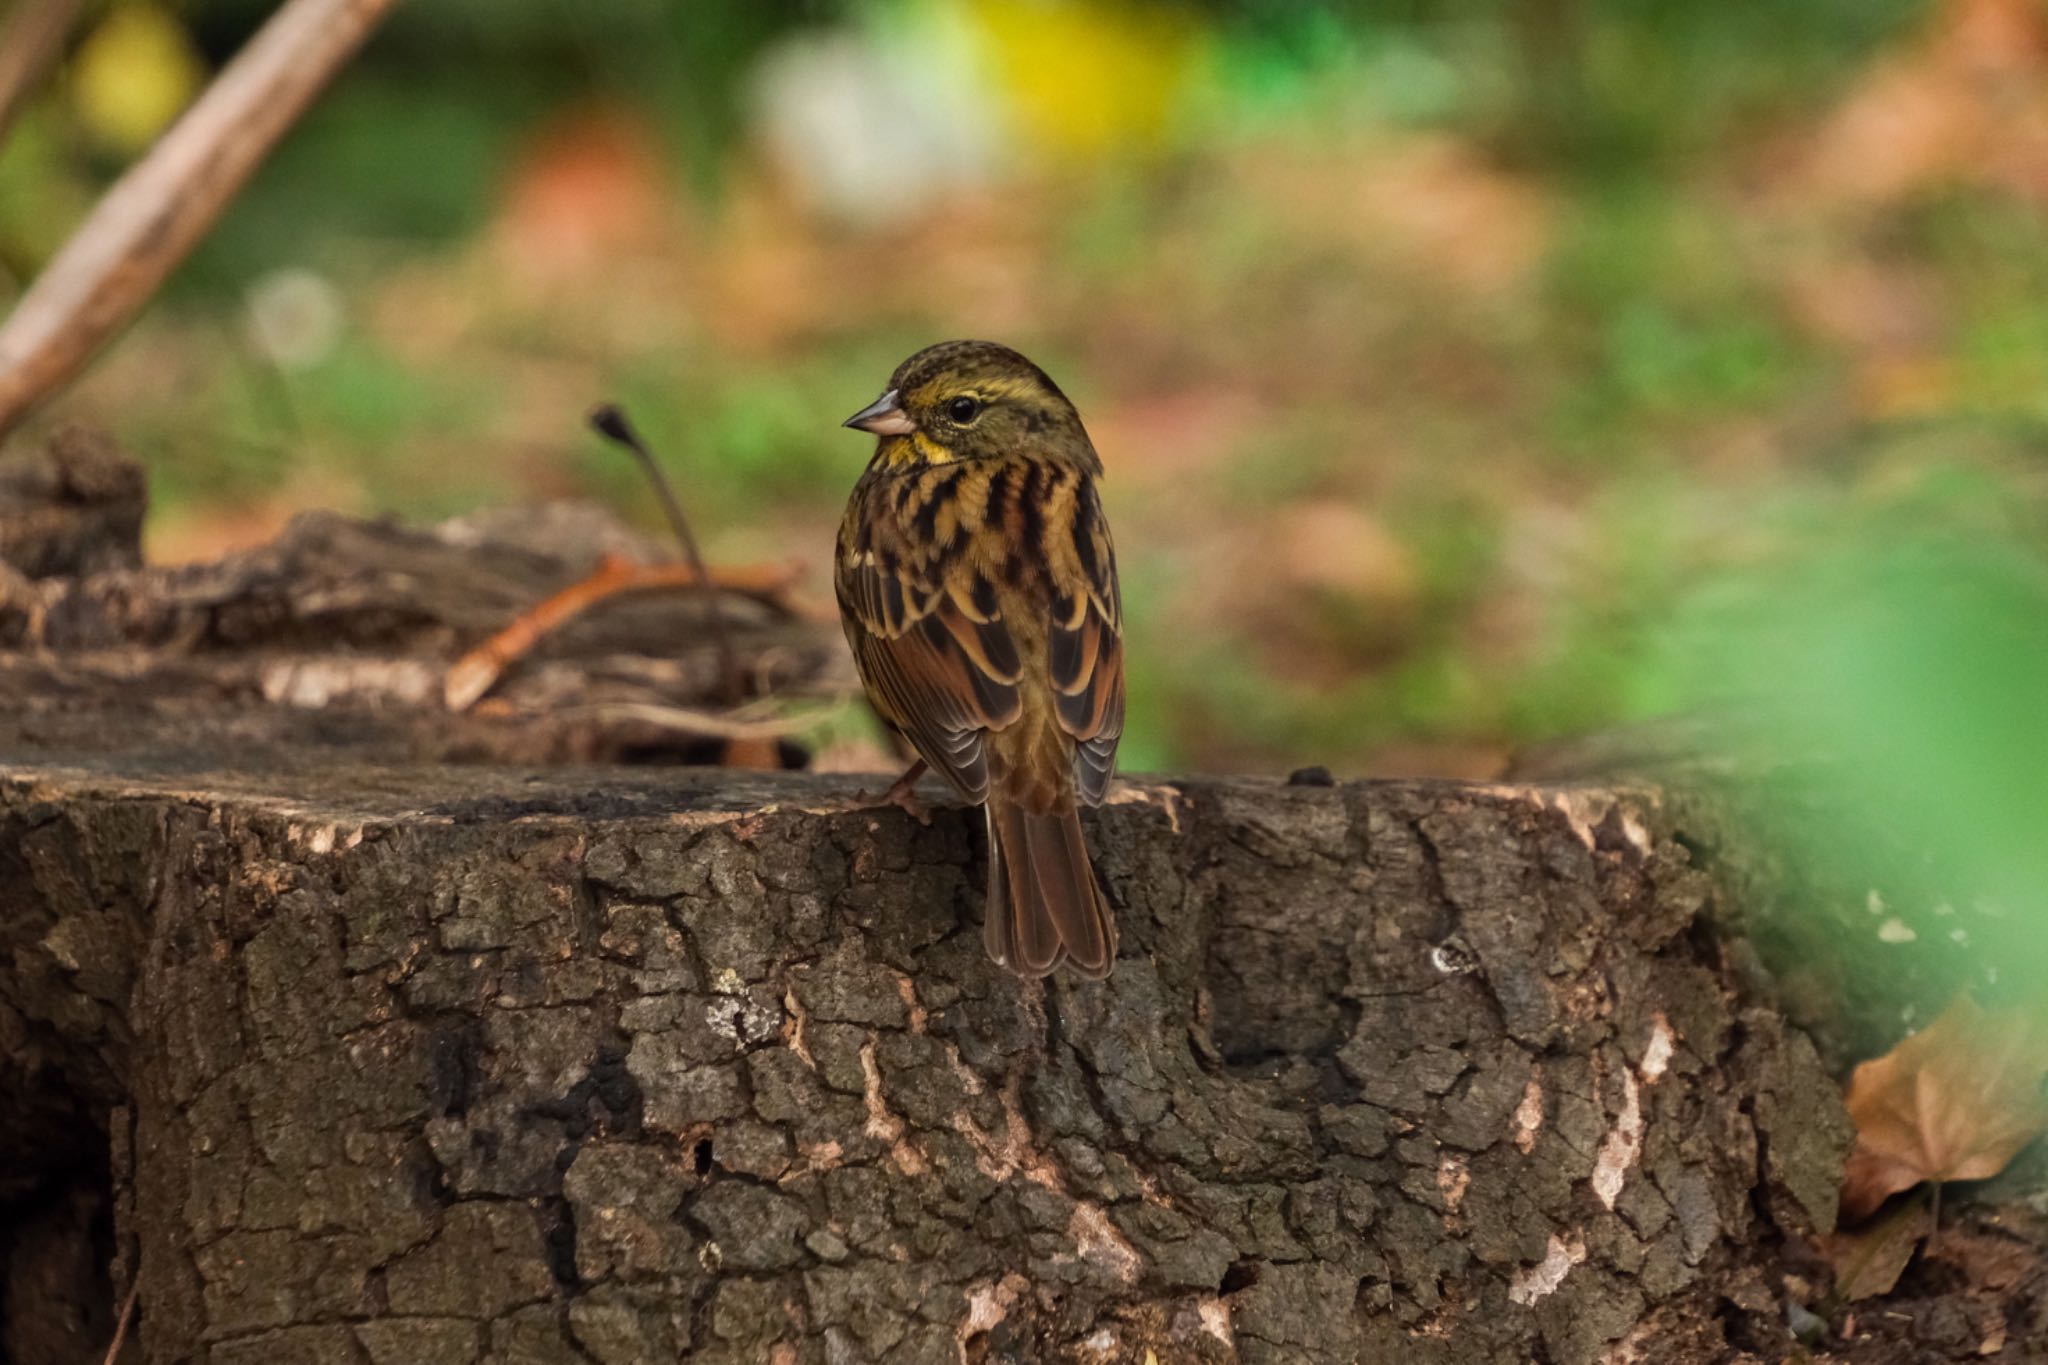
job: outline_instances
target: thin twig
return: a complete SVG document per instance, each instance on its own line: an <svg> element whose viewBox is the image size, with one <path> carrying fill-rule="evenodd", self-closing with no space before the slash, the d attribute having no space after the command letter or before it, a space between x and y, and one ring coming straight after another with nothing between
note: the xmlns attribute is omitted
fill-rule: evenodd
<svg viewBox="0 0 2048 1365"><path fill-rule="evenodd" d="M588 415L592 429L634 454L651 480L691 568L697 576L698 587L721 660L726 701L736 704L744 697L743 679L715 588L685 514L665 474L617 404L601 404Z"/></svg>
<svg viewBox="0 0 2048 1365"><path fill-rule="evenodd" d="M566 716L585 716L605 722L637 722L681 734L732 740L781 739L822 723L838 712L836 706L819 706L758 720L648 702L608 701L581 704L563 709Z"/></svg>
<svg viewBox="0 0 2048 1365"><path fill-rule="evenodd" d="M0 437L77 373L98 349L133 319L168 274L182 261L275 144L397 0L286 0L178 121L105 195L0 326Z"/></svg>
<svg viewBox="0 0 2048 1365"><path fill-rule="evenodd" d="M61 51L84 5L84 0L17 0L0 29L0 145L4 143L9 129Z"/></svg>
<svg viewBox="0 0 2048 1365"><path fill-rule="evenodd" d="M115 1365L133 1318L139 1295L139 1279L131 1285L118 1317L113 1338L104 1358L104 1365Z"/></svg>
<svg viewBox="0 0 2048 1365"><path fill-rule="evenodd" d="M443 699L449 710L464 711L489 692L512 664L532 651L547 634L557 630L582 613L626 593L699 587L703 582L694 566L678 564L640 565L608 555L591 575L561 590L523 612L491 638L466 653L446 673ZM799 571L796 565L765 564L728 567L712 571L712 587L753 599L791 616L800 614L786 599Z"/></svg>

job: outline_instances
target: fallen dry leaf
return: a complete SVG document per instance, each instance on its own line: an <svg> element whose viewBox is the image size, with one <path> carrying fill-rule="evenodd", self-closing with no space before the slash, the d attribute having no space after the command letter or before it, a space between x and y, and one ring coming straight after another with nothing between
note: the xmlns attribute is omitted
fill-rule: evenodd
<svg viewBox="0 0 2048 1365"><path fill-rule="evenodd" d="M1854 1231L1838 1230L1824 1240L1824 1251L1835 1273L1835 1294L1847 1302L1889 1294L1930 1227L1924 1197L1904 1203L1866 1229Z"/></svg>
<svg viewBox="0 0 2048 1365"><path fill-rule="evenodd" d="M1987 1013L1966 996L1960 997L1928 1027L1880 1057L1856 1067L1845 1100L1859 1137L1846 1167L1841 1204L1844 1219L1865 1217L1893 1193L1920 1183L1989 1178L2001 1171L2019 1150L2048 1128L2048 1102L2040 1089L2048 1068L2048 1027L2037 1013L2016 1009Z"/></svg>

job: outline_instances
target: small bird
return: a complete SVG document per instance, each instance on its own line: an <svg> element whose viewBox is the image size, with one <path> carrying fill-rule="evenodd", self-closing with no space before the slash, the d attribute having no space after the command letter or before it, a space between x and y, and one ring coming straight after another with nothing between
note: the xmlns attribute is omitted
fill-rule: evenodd
<svg viewBox="0 0 2048 1365"><path fill-rule="evenodd" d="M834 579L845 631L870 701L920 756L888 796L899 803L929 765L967 801L985 805L990 847L985 942L992 960L1026 977L1043 976L1065 960L1086 977L1107 976L1118 946L1112 912L1092 870L1077 807L1101 803L1113 770L1125 709L1120 599L1112 543L1094 481L1103 468L1073 404L1040 368L1010 348L984 341L953 341L926 348L898 366L881 397L843 423L879 437L874 455L853 491L838 536Z"/></svg>

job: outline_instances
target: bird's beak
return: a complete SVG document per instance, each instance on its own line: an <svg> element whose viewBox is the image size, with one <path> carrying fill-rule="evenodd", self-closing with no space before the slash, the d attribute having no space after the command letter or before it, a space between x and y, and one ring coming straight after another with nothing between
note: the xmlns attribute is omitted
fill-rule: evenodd
<svg viewBox="0 0 2048 1365"><path fill-rule="evenodd" d="M915 424L902 409L899 391L891 389L869 405L844 421L843 426L866 431L881 436L896 436L907 435L916 430Z"/></svg>

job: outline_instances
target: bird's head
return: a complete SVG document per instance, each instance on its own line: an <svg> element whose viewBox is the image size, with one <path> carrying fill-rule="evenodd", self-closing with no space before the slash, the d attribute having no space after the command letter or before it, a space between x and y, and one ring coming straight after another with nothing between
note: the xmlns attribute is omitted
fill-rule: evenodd
<svg viewBox="0 0 2048 1365"><path fill-rule="evenodd" d="M986 341L951 341L921 350L898 367L881 396L842 424L878 436L876 462L893 467L909 467L1018 454L1072 459L1098 470L1100 465L1074 405L1040 368L1014 350Z"/></svg>

